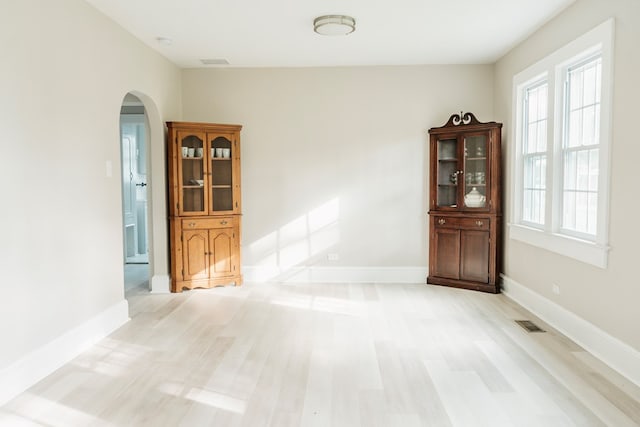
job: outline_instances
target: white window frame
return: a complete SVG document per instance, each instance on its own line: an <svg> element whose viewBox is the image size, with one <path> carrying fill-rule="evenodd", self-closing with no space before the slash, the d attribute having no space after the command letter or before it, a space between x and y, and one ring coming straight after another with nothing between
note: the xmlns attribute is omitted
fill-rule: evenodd
<svg viewBox="0 0 640 427"><path fill-rule="evenodd" d="M512 212L508 238L520 241L605 269L608 263L608 251L610 160L613 77L614 20L610 19L514 76L513 83L513 133L512 184L511 188ZM577 236L573 233L564 232L561 228L562 218L562 143L564 134L564 77L569 67L597 54L602 57L602 67L599 158L597 229L595 236ZM545 220L543 226L533 226L522 220L523 167L522 162L523 100L525 90L543 80L548 82L547 162Z"/></svg>

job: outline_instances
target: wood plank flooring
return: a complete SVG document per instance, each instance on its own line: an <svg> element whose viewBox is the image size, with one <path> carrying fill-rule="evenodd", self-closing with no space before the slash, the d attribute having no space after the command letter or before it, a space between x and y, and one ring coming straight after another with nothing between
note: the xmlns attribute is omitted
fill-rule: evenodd
<svg viewBox="0 0 640 427"><path fill-rule="evenodd" d="M127 290L132 321L0 409L0 426L323 426L404 426L640 426L640 390L575 344L503 296L420 284L246 284L240 288L226 287L167 295L149 295L146 282ZM531 319L548 332L528 333L513 320Z"/></svg>

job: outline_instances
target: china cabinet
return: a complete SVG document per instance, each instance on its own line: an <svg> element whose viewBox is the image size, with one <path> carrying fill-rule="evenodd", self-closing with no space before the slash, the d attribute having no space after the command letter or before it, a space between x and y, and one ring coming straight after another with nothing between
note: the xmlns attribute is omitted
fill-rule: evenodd
<svg viewBox="0 0 640 427"><path fill-rule="evenodd" d="M240 168L240 125L228 125L186 122L167 122L170 247L170 266L173 292L181 292L184 288L191 289L198 287L206 288L228 284L242 285L240 264L241 201Z"/></svg>
<svg viewBox="0 0 640 427"><path fill-rule="evenodd" d="M499 292L498 276L499 272L501 227L502 216L501 207L501 123L492 122L480 123L471 112L452 115L445 126L430 128L429 245L429 273L426 283L470 289L495 293Z"/></svg>

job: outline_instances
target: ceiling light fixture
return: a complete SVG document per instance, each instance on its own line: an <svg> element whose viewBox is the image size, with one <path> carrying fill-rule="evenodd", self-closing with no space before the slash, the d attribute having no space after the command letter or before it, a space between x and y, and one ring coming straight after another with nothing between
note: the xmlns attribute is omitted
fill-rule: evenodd
<svg viewBox="0 0 640 427"><path fill-rule="evenodd" d="M325 15L316 18L314 21L314 31L319 34L331 36L338 35L347 35L355 31L355 19L349 16L343 15Z"/></svg>

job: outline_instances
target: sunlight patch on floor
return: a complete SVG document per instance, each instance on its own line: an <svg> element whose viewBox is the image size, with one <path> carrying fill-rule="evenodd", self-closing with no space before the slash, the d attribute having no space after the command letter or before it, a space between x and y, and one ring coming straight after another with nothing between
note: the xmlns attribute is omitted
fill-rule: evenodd
<svg viewBox="0 0 640 427"><path fill-rule="evenodd" d="M0 419L1 425L12 426L17 426L21 425L30 426L53 426L58 427L81 426L112 427L116 426L103 420L74 408L53 401L31 393L25 393L16 404L16 409L14 409L15 416L11 416L11 418L17 419L18 423L8 422L4 423L4 414Z"/></svg>
<svg viewBox="0 0 640 427"><path fill-rule="evenodd" d="M364 310L361 303L337 298L294 295L289 295L285 296L279 296L275 297L270 300L271 304L290 307L292 308L310 310L329 313L340 314L351 316L362 317Z"/></svg>
<svg viewBox="0 0 640 427"><path fill-rule="evenodd" d="M223 410L239 414L245 414L247 403L243 400L226 395L199 388L192 388L183 395L184 388L182 385L174 383L164 383L159 387L162 392L176 397L180 397L199 403Z"/></svg>

